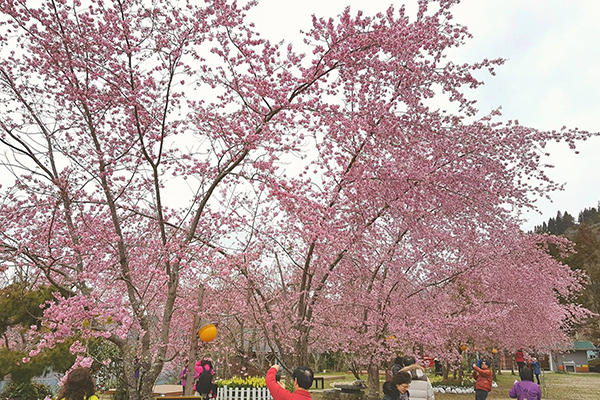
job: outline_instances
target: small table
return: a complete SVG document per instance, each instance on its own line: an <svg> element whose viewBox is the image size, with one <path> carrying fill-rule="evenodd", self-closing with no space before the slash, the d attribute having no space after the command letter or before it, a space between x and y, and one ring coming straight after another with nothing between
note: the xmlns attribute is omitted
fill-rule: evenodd
<svg viewBox="0 0 600 400"><path fill-rule="evenodd" d="M315 386L316 389L319 389L319 383L320 381L321 389L324 389L324 377L320 376L315 376L313 379Z"/></svg>

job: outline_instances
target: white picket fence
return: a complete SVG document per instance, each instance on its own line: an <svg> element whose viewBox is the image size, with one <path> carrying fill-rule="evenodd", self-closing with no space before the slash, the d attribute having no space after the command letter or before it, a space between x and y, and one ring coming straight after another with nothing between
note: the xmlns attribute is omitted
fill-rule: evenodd
<svg viewBox="0 0 600 400"><path fill-rule="evenodd" d="M266 387L262 388L248 388L250 387L242 388L231 388L227 386L223 386L218 389L217 394L217 400L274 400Z"/></svg>

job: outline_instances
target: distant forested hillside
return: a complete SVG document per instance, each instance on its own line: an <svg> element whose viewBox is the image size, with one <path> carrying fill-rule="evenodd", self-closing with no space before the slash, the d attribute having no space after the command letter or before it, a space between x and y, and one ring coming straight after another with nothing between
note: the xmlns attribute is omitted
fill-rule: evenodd
<svg viewBox="0 0 600 400"><path fill-rule="evenodd" d="M597 208L591 207L580 211L576 222L574 217L566 211L562 213L558 210L556 217L549 218L548 223L545 222L541 225L535 226L534 231L537 233L549 233L555 235L563 235L568 229L573 227L577 228L578 225L583 224L592 226L600 224L600 203Z"/></svg>
<svg viewBox="0 0 600 400"><path fill-rule="evenodd" d="M545 233L563 236L567 238L575 244L575 253L566 258L560 258L557 253L552 255L558 259L568 265L575 270L584 270L590 279L584 290L573 302L582 304L587 308L595 313L600 314L600 201L597 207L587 208L579 212L577 220L565 210L564 214L559 211L555 217L549 218L548 222L534 228L535 233ZM575 335L579 338L593 341L596 345L600 344L600 315L588 320L582 325L575 327Z"/></svg>

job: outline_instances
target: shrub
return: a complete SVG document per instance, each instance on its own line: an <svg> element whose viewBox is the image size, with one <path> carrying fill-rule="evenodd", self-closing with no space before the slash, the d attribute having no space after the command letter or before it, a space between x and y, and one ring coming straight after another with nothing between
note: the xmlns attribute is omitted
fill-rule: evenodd
<svg viewBox="0 0 600 400"><path fill-rule="evenodd" d="M217 386L220 388L224 386L235 388L261 388L266 387L265 378L263 377L234 377L230 379L225 379L216 381Z"/></svg>
<svg viewBox="0 0 600 400"><path fill-rule="evenodd" d="M437 377L430 380L433 387L472 387L475 385L475 381L473 378L464 376L461 384L458 380L450 379L443 381L441 377Z"/></svg>
<svg viewBox="0 0 600 400"><path fill-rule="evenodd" d="M22 383L9 382L6 386L0 397L1 400L34 400L43 399L47 396L52 396L52 392L50 388L43 384L31 382L20 382Z"/></svg>

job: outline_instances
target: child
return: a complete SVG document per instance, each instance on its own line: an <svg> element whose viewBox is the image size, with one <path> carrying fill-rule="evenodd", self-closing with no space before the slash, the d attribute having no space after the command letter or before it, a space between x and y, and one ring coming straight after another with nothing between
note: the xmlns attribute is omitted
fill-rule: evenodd
<svg viewBox="0 0 600 400"><path fill-rule="evenodd" d="M478 367L477 364L473 364L473 378L476 379L475 390L476 388L476 393L475 400L485 400L491 390L492 386L492 372L488 365L489 365L489 361L486 359L481 359L481 367Z"/></svg>
<svg viewBox="0 0 600 400"><path fill-rule="evenodd" d="M513 398L517 398L519 400L541 400L542 394L540 388L537 384L533 382L533 375L531 370L524 368L520 374L521 382L515 382L509 393L509 397Z"/></svg>
<svg viewBox="0 0 600 400"><path fill-rule="evenodd" d="M95 394L95 385L92 377L88 370L84 368L76 368L69 372L67 379L58 396L58 400L98 400L98 398Z"/></svg>
<svg viewBox="0 0 600 400"><path fill-rule="evenodd" d="M539 363L536 358L533 358L531 363L532 371L536 378L538 386L540 383L540 376L541 372Z"/></svg>

